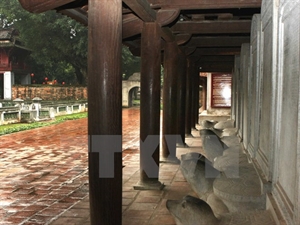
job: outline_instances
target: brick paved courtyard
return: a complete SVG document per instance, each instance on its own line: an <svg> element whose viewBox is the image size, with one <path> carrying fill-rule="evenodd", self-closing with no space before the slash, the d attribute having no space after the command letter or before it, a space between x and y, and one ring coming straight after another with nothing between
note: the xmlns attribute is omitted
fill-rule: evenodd
<svg viewBox="0 0 300 225"><path fill-rule="evenodd" d="M89 224L88 180L87 157L87 119L74 120L47 127L0 136L0 178L1 182L0 191L0 224L20 224L24 225L47 224ZM160 180L167 186L161 191L137 191L132 188L139 180L139 153L138 149L139 141L139 109L123 110L123 162L124 166L123 171L123 225L146 224L176 224L164 206L166 199L178 199L187 194L193 193L180 172L178 165L166 164L160 164ZM199 137L185 139L190 148L179 148L177 152L178 157L188 151L199 151L201 144ZM198 132L194 131L196 137Z"/></svg>

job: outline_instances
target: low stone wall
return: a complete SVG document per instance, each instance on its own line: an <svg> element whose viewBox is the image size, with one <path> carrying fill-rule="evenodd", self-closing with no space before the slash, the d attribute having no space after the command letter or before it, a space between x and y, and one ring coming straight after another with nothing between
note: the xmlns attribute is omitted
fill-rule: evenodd
<svg viewBox="0 0 300 225"><path fill-rule="evenodd" d="M2 103L0 103L0 125L13 123L26 122L40 121L53 119L57 116L82 112L86 112L88 110L88 106L87 101L71 101L69 102L64 102L44 103L46 102L40 103L23 103L19 104L19 103L14 106L2 107Z"/></svg>
<svg viewBox="0 0 300 225"><path fill-rule="evenodd" d="M31 86L24 86L16 85L12 87L12 99L20 98L24 100L29 99L31 99L35 97L39 97L44 100L78 100L87 99L87 87L62 86L37 86L39 87Z"/></svg>

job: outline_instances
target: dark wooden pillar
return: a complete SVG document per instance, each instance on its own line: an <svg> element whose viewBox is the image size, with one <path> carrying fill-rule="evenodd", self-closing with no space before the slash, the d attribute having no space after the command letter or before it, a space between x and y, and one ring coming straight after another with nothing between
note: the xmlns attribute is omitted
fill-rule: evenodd
<svg viewBox="0 0 300 225"><path fill-rule="evenodd" d="M192 72L193 70L192 79L192 108L191 121L191 125L192 129L196 129L196 125L198 116L197 117L198 106L199 104L197 99L198 99L197 95L199 95L199 88L198 79L199 75L198 74L198 70L197 66L194 66Z"/></svg>
<svg viewBox="0 0 300 225"><path fill-rule="evenodd" d="M96 0L89 1L88 61L88 107L89 105L88 118L89 151L88 155L89 167L89 189L90 209L91 225L122 225L122 119L122 102L121 59L122 31L122 1Z"/></svg>
<svg viewBox="0 0 300 225"><path fill-rule="evenodd" d="M178 47L176 42L166 42L165 46L164 57L164 72L163 95L163 123L162 146L162 162L179 163L179 161L176 155L176 144L178 135L177 132L177 88L178 60Z"/></svg>
<svg viewBox="0 0 300 225"><path fill-rule="evenodd" d="M163 185L158 181L159 171L159 161L160 153L159 149L160 135L160 78L161 67L160 69L161 61L161 43L160 28L157 23L144 23L142 32L141 51L141 92L140 99L141 97L140 114L140 182L133 188L138 189L162 189L164 185Z"/></svg>
<svg viewBox="0 0 300 225"><path fill-rule="evenodd" d="M192 89L193 81L192 83L193 67L193 63L190 57L187 60L187 67L186 86L186 114L185 119L186 117L185 124L185 133L187 137L191 137L192 135L191 131L192 129L191 123L192 113Z"/></svg>
<svg viewBox="0 0 300 225"><path fill-rule="evenodd" d="M177 132L179 135L177 141L177 146L180 147L185 147L187 146L185 142L185 121L186 113L185 115L186 97L186 79L187 63L187 59L183 52L179 51L178 55L179 59L178 68L178 72L177 93L177 99L178 103L177 112Z"/></svg>
<svg viewBox="0 0 300 225"><path fill-rule="evenodd" d="M200 91L199 86L199 81L200 75L199 77L199 72L197 69L195 72L195 106L194 111L195 109L194 113L195 119L195 125L198 124L199 120L199 89ZM196 130L196 125L195 128Z"/></svg>

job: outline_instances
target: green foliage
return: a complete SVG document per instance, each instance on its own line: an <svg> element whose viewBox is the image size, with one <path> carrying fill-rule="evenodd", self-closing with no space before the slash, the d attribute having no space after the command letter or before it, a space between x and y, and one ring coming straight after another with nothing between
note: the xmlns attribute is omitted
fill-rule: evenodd
<svg viewBox="0 0 300 225"><path fill-rule="evenodd" d="M17 0L2 0L0 3L0 28L6 28L13 27L20 31L20 39L24 46L25 46L33 51L27 59L27 64L35 75L34 78L37 84L41 84L47 76L48 81L57 80L59 84L64 81L67 84L85 84L87 77L87 57L88 35L87 28L69 17L60 14L55 11L50 11L39 14L30 13L23 9ZM140 57L134 57L125 45L122 49L122 76L125 80L134 73L140 71Z"/></svg>
<svg viewBox="0 0 300 225"><path fill-rule="evenodd" d="M8 134L20 131L32 129L51 125L56 124L63 122L67 120L73 120L77 119L86 118L87 116L87 112L83 112L85 113L68 114L70 115L57 116L54 120L44 122L24 123L13 124L3 125L0 126L0 135Z"/></svg>
<svg viewBox="0 0 300 225"><path fill-rule="evenodd" d="M127 80L133 73L141 71L140 70L141 62L140 57L133 56L131 52L129 51L128 47L124 46L123 45L122 52L122 78L125 80Z"/></svg>
<svg viewBox="0 0 300 225"><path fill-rule="evenodd" d="M4 28L13 27L20 31L20 39L25 46L33 51L27 61L27 62L35 76L34 78L37 83L43 83L45 76L50 81L55 79L60 83L64 81L66 84L73 83L71 84L77 83L81 84L85 83L87 71L87 27L85 27L73 20L54 11L49 11L45 13L37 14L33 14L26 11L22 8L17 0L2 0L0 3L0 25Z"/></svg>

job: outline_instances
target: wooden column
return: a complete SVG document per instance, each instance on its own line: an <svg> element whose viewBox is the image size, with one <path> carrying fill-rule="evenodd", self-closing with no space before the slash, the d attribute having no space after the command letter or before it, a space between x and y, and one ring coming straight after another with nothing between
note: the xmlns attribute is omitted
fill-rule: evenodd
<svg viewBox="0 0 300 225"><path fill-rule="evenodd" d="M159 171L159 161L160 153L159 149L160 135L160 78L161 67L160 69L161 61L161 43L160 28L158 24L153 22L154 23L144 23L142 32L141 51L141 92L140 99L141 97L140 114L140 180L137 186L133 187L136 189L161 189L165 186L158 181Z"/></svg>
<svg viewBox="0 0 300 225"><path fill-rule="evenodd" d="M163 96L163 124L162 147L162 162L179 163L179 161L176 155L176 144L178 135L177 132L177 88L178 58L178 45L174 42L166 42L165 46L164 57L164 73Z"/></svg>
<svg viewBox="0 0 300 225"><path fill-rule="evenodd" d="M197 95L199 95L199 85L197 84L198 80L198 71L197 66L194 66L192 72L193 70L192 79L192 105L191 110L192 108L191 117L191 125L192 129L196 129L196 123L198 122L196 118L197 117L196 112L198 110L198 106L197 99L198 99Z"/></svg>
<svg viewBox="0 0 300 225"><path fill-rule="evenodd" d="M199 89L200 91L199 86L199 71L195 69L195 85L194 83L195 87L195 107L194 112L195 120L195 124L194 124L196 130L196 126L195 125L198 124L199 120Z"/></svg>
<svg viewBox="0 0 300 225"><path fill-rule="evenodd" d="M88 118L89 152L89 189L90 209L91 225L122 225L122 119L122 102L121 57L122 35L122 0L104 0L100 1L96 0L89 0L88 49L88 107L89 105Z"/></svg>
<svg viewBox="0 0 300 225"><path fill-rule="evenodd" d="M192 108L192 89L193 81L192 83L193 67L193 63L190 57L187 60L187 67L186 86L186 114L185 119L186 117L185 124L185 134L187 137L192 136L191 129L192 128L191 124Z"/></svg>
<svg viewBox="0 0 300 225"><path fill-rule="evenodd" d="M187 61L186 57L183 53L183 52L179 51L178 56L179 56L178 71L177 93L178 108L177 111L177 132L179 135L177 141L177 146L181 147L185 147L187 146L185 142L185 121L186 113L185 115L186 97L186 81Z"/></svg>

